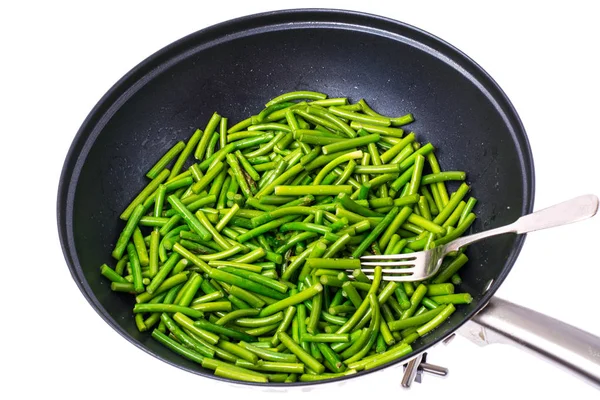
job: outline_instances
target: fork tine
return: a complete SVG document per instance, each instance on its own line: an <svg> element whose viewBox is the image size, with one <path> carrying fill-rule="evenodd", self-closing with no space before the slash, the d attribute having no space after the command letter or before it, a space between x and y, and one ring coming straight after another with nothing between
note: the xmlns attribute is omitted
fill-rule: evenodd
<svg viewBox="0 0 600 400"><path fill-rule="evenodd" d="M379 266L383 267L390 266L412 266L416 264L416 260L411 260L413 261L401 261L379 262L361 262L361 266Z"/></svg>
<svg viewBox="0 0 600 400"><path fill-rule="evenodd" d="M414 260L418 258L417 253L410 253L409 254L405 254L383 255L369 255L360 257L361 260Z"/></svg>
<svg viewBox="0 0 600 400"><path fill-rule="evenodd" d="M382 278L384 281L405 282L416 282L427 278L423 277L416 277L412 274L406 274L408 275L398 276L399 275L391 276L387 275ZM370 279L373 279L373 276L366 276Z"/></svg>
<svg viewBox="0 0 600 400"><path fill-rule="evenodd" d="M403 274L411 274L415 272L415 268L399 268L387 269L383 268L382 271L383 274L390 274L394 275ZM366 274L372 274L374 273L374 269L361 269L362 272Z"/></svg>

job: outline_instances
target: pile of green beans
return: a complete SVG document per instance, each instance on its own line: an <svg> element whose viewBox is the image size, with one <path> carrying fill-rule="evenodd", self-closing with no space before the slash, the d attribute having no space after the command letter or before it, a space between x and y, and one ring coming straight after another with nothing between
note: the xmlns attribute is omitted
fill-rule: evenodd
<svg viewBox="0 0 600 400"><path fill-rule="evenodd" d="M381 267L376 267L371 280L360 270L360 255L409 253L442 245L464 234L473 222L476 199L470 196L464 171L441 171L432 143L418 143L415 133L404 129L413 119L412 114L389 118L374 112L364 100L351 104L347 98L329 98L323 93L301 91L286 93L268 102L263 110L230 127L227 118L214 113L203 130L197 129L187 141L174 144L146 174L150 181L120 215L125 224L113 248L114 267L103 263L99 272L110 281L112 290L135 295L133 313L136 327L171 350L222 377L251 382L289 382L327 380L378 367L413 352L412 344L445 322L459 305L472 302L470 294L456 290L462 284L458 271L469 260L462 251L446 258L439 273L428 281L400 283L383 281ZM457 181L457 189L450 193L447 181Z"/></svg>

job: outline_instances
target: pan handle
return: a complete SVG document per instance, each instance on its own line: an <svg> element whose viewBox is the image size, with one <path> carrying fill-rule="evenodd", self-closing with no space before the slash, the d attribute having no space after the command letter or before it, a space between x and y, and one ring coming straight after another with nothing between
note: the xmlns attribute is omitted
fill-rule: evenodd
<svg viewBox="0 0 600 400"><path fill-rule="evenodd" d="M510 344L541 357L572 373L600 390L600 338L570 325L545 315L499 298L493 297L486 306L470 321L461 329L461 333L480 344L495 343L503 343Z"/></svg>

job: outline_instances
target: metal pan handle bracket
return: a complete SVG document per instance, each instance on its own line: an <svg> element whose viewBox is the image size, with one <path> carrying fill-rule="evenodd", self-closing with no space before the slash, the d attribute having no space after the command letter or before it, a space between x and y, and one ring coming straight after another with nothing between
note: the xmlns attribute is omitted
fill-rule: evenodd
<svg viewBox="0 0 600 400"><path fill-rule="evenodd" d="M496 343L510 344L543 358L572 373L593 386L600 389L600 338L582 330L550 317L527 308L522 307L502 299L494 297L475 317L461 328L459 332L471 340L481 345Z"/></svg>

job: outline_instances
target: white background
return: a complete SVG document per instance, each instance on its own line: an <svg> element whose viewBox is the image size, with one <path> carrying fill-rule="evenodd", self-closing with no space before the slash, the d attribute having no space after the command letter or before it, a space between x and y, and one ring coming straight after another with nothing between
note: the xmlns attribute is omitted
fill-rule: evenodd
<svg viewBox="0 0 600 400"><path fill-rule="evenodd" d="M243 396L247 399L275 399L283 393L225 385L178 370L133 347L102 320L88 304L73 281L60 251L55 218L55 199L60 170L71 141L88 112L113 83L144 58L178 38L215 23L252 13L296 6L353 9L383 15L412 24L441 37L468 54L494 77L515 105L529 134L536 167L536 209L585 193L600 194L598 114L600 110L599 15L588 2L541 3L504 1L491 2L343 1L248 1L238 4L224 0L207 2L116 2L106 1L71 3L58 2L9 2L0 13L0 72L1 167L4 180L0 198L3 214L0 302L2 311L0 399L48 397L77 398L197 398ZM449 346L438 346L430 352L429 360L450 368L448 379L428 377L405 392L400 387L400 370L389 370L335 386L320 386L310 391L313 398L352 398L385 395L395 398L474 398L491 399L529 395L587 399L598 398L598 392L562 371L516 349L500 345L480 348L458 336ZM600 335L598 305L599 262L597 256L600 221L599 217L579 224L529 235L520 257L498 295ZM289 400L308 396L302 390L288 391Z"/></svg>

